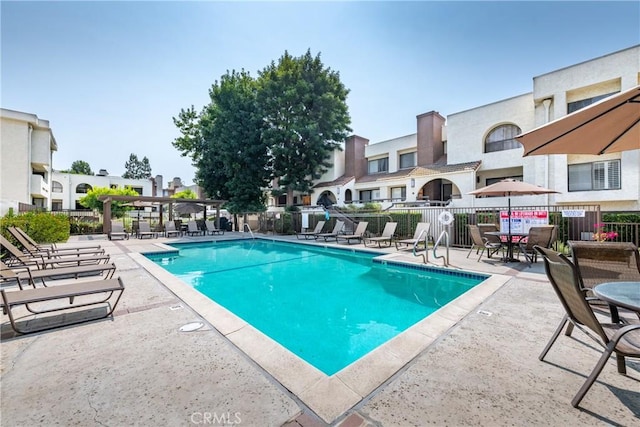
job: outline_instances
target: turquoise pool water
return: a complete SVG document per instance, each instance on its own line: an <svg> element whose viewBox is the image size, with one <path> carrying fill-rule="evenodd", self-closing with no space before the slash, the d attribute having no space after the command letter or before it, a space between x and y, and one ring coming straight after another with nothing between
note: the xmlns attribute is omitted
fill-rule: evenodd
<svg viewBox="0 0 640 427"><path fill-rule="evenodd" d="M260 240L176 245L180 255L147 255L150 259L178 277L328 375L335 373L429 315L439 308L484 280L485 276L470 274L447 275L435 269L429 270L404 267L387 263L373 262L376 254Z"/></svg>

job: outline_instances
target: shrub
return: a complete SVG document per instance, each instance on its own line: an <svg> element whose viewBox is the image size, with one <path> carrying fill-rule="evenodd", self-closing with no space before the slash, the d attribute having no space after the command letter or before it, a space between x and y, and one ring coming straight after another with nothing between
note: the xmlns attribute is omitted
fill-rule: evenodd
<svg viewBox="0 0 640 427"><path fill-rule="evenodd" d="M23 230L38 243L53 243L64 242L68 240L70 235L70 224L67 216L63 215L57 215L45 212L28 212L23 214L17 215L7 214L2 220L0 229L5 237L9 237L10 235L7 230L8 227L13 226L19 227Z"/></svg>

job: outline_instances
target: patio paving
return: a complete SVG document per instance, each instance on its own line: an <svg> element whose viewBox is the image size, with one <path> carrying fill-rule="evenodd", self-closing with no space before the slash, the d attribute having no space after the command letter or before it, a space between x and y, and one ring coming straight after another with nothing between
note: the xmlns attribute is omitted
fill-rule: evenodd
<svg viewBox="0 0 640 427"><path fill-rule="evenodd" d="M118 426L131 425L227 425L308 427L330 425L349 426L497 425L640 425L640 362L628 360L626 376L618 374L612 358L577 410L569 402L599 358L599 348L579 330L570 337L561 335L543 363L536 359L562 316L562 309L543 272L541 261L529 268L524 264L503 264L497 261L476 262L475 257L466 258L467 250L450 249L452 267L507 276L506 282L379 386L337 416L314 412L304 400L331 402L334 396L320 387L313 389L316 396L291 392L221 332L213 327L198 305L190 306L172 290L175 283L164 283L142 266L137 253L162 250L177 239L157 239L109 241L102 236L89 236L104 246L117 266L126 288L114 318L25 336L13 336L6 315L2 317L1 425L16 426L38 423L48 425ZM183 238L186 241L246 238L245 233L227 233L223 236ZM206 326L194 332L179 332L180 327L191 322L203 322ZM405 254L397 255L395 248L384 251L394 258L420 263L420 259ZM86 238L73 238L70 244L86 243Z"/></svg>

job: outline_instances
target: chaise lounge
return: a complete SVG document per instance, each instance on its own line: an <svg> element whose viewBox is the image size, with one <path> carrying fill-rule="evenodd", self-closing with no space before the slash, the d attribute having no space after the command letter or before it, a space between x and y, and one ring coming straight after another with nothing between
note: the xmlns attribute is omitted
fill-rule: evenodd
<svg viewBox="0 0 640 427"><path fill-rule="evenodd" d="M421 222L416 225L416 228L412 239L408 239L396 240L395 245L397 250L402 249L406 249L420 243L424 243L424 248L425 250L428 243L428 236L430 228L430 223L425 222ZM403 244L404 248L399 247Z"/></svg>
<svg viewBox="0 0 640 427"><path fill-rule="evenodd" d="M105 253L104 248L80 248L68 249L62 248L58 249L48 248L41 248L34 245L28 240L27 240L23 234L18 231L16 227L8 227L7 230L18 242L24 249L27 253L33 256L45 256L49 258L56 256L76 256L81 254L84 255L100 255Z"/></svg>
<svg viewBox="0 0 640 427"><path fill-rule="evenodd" d="M3 312L9 316L10 324L14 331L20 334L27 334L75 324L83 323L108 317L112 315L125 288L120 277L114 279L80 282L41 288L35 288L15 290L1 290ZM80 307L91 306L100 304L106 304L105 308L106 312L98 316L92 316L88 318L79 318L75 316L65 316L66 323L54 324L47 323L48 319L38 316L37 320L28 320L18 323L13 312L16 307L23 306L32 314L37 315L48 313L75 309ZM69 305L58 305L52 308L33 308L36 303L69 299ZM76 298L104 294L99 300L77 303ZM115 293L117 296L113 304L109 302ZM22 323L33 327L28 330L23 328ZM45 307L51 307L47 303ZM67 319L77 319L69 321Z"/></svg>
<svg viewBox="0 0 640 427"><path fill-rule="evenodd" d="M323 229L326 222L324 221L318 221L315 227L312 231L306 231L296 232L296 235L297 239L301 239L302 236L306 240L310 238L315 238L315 236L321 233L322 233L322 229Z"/></svg>
<svg viewBox="0 0 640 427"><path fill-rule="evenodd" d="M365 246L367 246L367 243L377 243L378 247L381 248L383 244L387 247L390 247L392 243L397 225L397 222L387 222L380 237L373 237L367 238L363 240Z"/></svg>
<svg viewBox="0 0 640 427"><path fill-rule="evenodd" d="M186 233L191 236L196 235L204 235L205 233L204 231L199 229L196 221L189 221L187 225L187 229Z"/></svg>
<svg viewBox="0 0 640 427"><path fill-rule="evenodd" d="M44 244L38 243L30 236L23 230L19 227L16 226L12 227L15 232L19 233L32 245L40 250L65 251L82 250L97 249L101 249L101 245L65 246L60 248L54 243Z"/></svg>
<svg viewBox="0 0 640 427"><path fill-rule="evenodd" d="M326 243L327 240L331 238L336 239L336 243L337 241L337 237L338 235L342 230L344 226L344 222L339 220L337 220L333 230L329 233L320 233L314 236L316 240L319 238L323 238Z"/></svg>
<svg viewBox="0 0 640 427"><path fill-rule="evenodd" d="M353 234L349 235L336 235L336 240L338 243L340 239L346 240L349 245L353 239L357 241L357 242L361 242L364 236L369 222L361 221L356 228Z"/></svg>
<svg viewBox="0 0 640 427"><path fill-rule="evenodd" d="M138 228L137 237L140 239L145 238L143 237L155 238L157 237L157 233L151 230L149 222L145 221L140 221L138 224Z"/></svg>
<svg viewBox="0 0 640 427"><path fill-rule="evenodd" d="M182 231L177 229L176 230L175 222L173 221L169 221L165 223L165 237L171 237L172 235L178 237L182 235Z"/></svg>
<svg viewBox="0 0 640 427"><path fill-rule="evenodd" d="M220 234L224 235L224 229L220 229L216 227L213 221L209 220L205 220L205 222L206 232L211 235L216 234Z"/></svg>
<svg viewBox="0 0 640 427"><path fill-rule="evenodd" d="M110 240L119 239L117 238L125 239L129 240L129 234L125 229L123 223L119 222L112 221L111 224L111 230L108 235L108 239Z"/></svg>
<svg viewBox="0 0 640 427"><path fill-rule="evenodd" d="M4 261L11 267L18 264L27 266L34 265L41 269L84 265L106 263L110 260L110 255L94 255L78 254L80 255L71 254L67 256L52 255L50 258L43 255L34 256L21 252L17 247L7 240L4 236L0 235L0 245L6 249L12 257Z"/></svg>
<svg viewBox="0 0 640 427"><path fill-rule="evenodd" d="M44 269L46 270L33 269L25 266L11 268L0 260L0 284L3 284L15 282L23 290L25 282L29 283L32 287L36 287L35 280L40 280L43 286L47 286L45 279L77 278L83 275L102 274L104 279L109 279L113 277L116 267L114 263L104 264L86 265L67 267Z"/></svg>

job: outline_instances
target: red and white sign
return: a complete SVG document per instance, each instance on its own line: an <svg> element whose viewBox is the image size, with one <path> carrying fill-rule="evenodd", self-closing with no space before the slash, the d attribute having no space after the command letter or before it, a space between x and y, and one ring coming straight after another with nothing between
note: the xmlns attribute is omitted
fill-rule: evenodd
<svg viewBox="0 0 640 427"><path fill-rule="evenodd" d="M511 233L528 233L530 228L534 226L545 225L549 224L549 215L548 211L540 210L542 211L536 211L516 210L511 212ZM508 211L500 211L500 231L504 233L509 233L509 218Z"/></svg>

